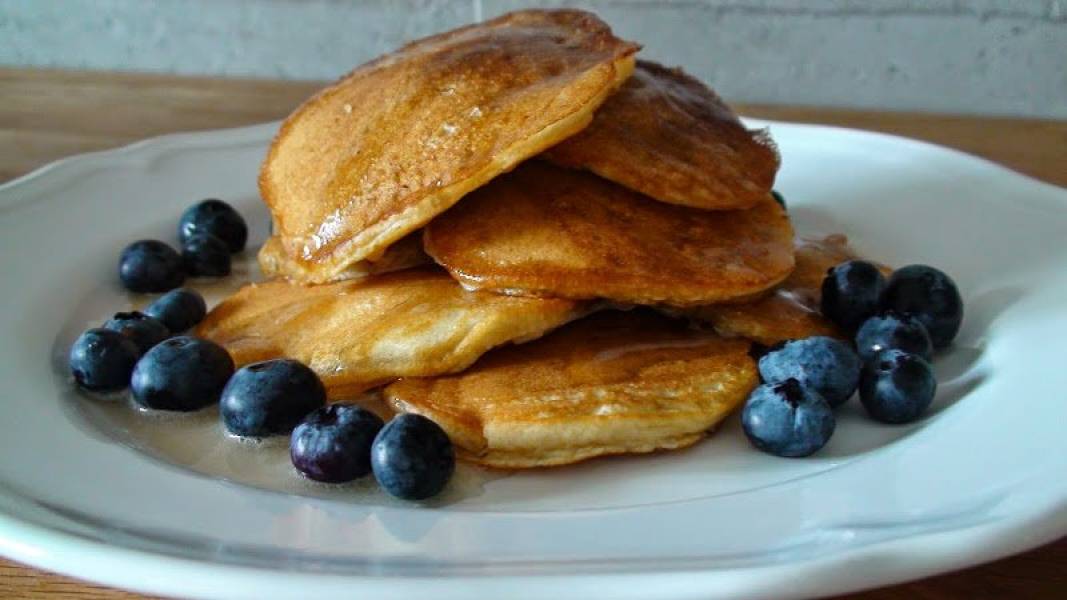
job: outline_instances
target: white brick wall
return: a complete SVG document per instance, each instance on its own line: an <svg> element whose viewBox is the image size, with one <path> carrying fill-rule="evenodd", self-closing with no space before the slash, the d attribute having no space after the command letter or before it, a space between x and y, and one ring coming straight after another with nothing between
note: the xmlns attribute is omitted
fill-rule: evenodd
<svg viewBox="0 0 1067 600"><path fill-rule="evenodd" d="M1067 118L1067 0L664 0L596 0L581 2L502 0L0 0L0 64L304 79L332 79L357 64L410 39L524 6L578 5L596 10L622 35L644 43L646 56L683 67L712 83L727 99L742 101L1036 116Z"/></svg>

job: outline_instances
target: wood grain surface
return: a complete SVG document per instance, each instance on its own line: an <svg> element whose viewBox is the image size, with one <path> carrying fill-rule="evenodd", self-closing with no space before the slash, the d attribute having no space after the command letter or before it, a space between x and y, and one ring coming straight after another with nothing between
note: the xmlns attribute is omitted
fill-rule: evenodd
<svg viewBox="0 0 1067 600"><path fill-rule="evenodd" d="M0 69L0 183L23 174L48 162L68 155L118 146L163 133L241 126L282 118L322 84L312 83L178 77L155 75ZM1067 122L777 106L739 105L738 110L748 116L826 124L886 132L934 142L980 156L1046 181L1067 187ZM848 596L851 600L1031 599L1067 599L1067 538L1057 542L1025 554L959 572ZM94 600L144 597L88 584L0 559L0 598L73 599Z"/></svg>

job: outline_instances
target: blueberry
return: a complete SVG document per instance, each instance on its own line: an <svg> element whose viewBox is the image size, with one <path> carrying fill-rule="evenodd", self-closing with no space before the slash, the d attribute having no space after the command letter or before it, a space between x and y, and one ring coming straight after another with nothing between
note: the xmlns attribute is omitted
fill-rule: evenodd
<svg viewBox="0 0 1067 600"><path fill-rule="evenodd" d="M221 418L227 430L236 435L258 437L280 434L288 434L309 413L325 405L326 401L325 387L314 371L298 361L287 359L276 359L251 364L242 368L235 373L223 390L220 405Z"/></svg>
<svg viewBox="0 0 1067 600"><path fill-rule="evenodd" d="M880 298L886 284L885 278L876 265L869 262L860 260L852 260L837 265L828 270L821 287L821 313L847 332L854 332L864 321L878 310Z"/></svg>
<svg viewBox="0 0 1067 600"><path fill-rule="evenodd" d="M742 413L742 426L747 437L756 448L773 455L785 457L801 457L810 455L824 446L835 431L836 421L830 404L817 392L792 377L781 382L761 385L750 394Z"/></svg>
<svg viewBox="0 0 1067 600"><path fill-rule="evenodd" d="M758 361L760 376L764 382L775 383L794 378L809 386L833 406L837 406L849 399L857 387L861 368L861 361L847 344L829 337L815 336L803 339L789 341L772 348Z"/></svg>
<svg viewBox="0 0 1067 600"><path fill-rule="evenodd" d="M142 293L151 292L164 292L179 286L184 282L186 275L181 256L172 248L163 242L155 240L140 240L129 245L122 252L119 263L119 276L124 286L131 291Z"/></svg>
<svg viewBox="0 0 1067 600"><path fill-rule="evenodd" d="M873 419L886 423L899 424L914 421L928 409L936 393L937 383L930 364L920 356L894 349L883 352L865 365L860 386L860 398L863 405Z"/></svg>
<svg viewBox="0 0 1067 600"><path fill-rule="evenodd" d="M924 325L913 316L889 311L885 311L866 320L856 333L855 342L858 354L863 361L871 361L878 353L888 349L899 349L910 353L917 354L928 360L932 354L932 343Z"/></svg>
<svg viewBox="0 0 1067 600"><path fill-rule="evenodd" d="M198 234L208 234L220 239L226 244L230 252L235 253L241 251L245 246L248 235L247 225L239 213L229 204L217 199L206 199L186 209L181 216L178 231L179 239L183 245L191 238Z"/></svg>
<svg viewBox="0 0 1067 600"><path fill-rule="evenodd" d="M409 500L421 500L435 495L443 489L453 474L455 466L455 456L453 446L446 433L434 422L420 415L412 414L401 414L385 425L375 438L371 451L371 464L374 475L380 486L393 496Z"/></svg>
<svg viewBox="0 0 1067 600"><path fill-rule="evenodd" d="M182 288L168 292L151 303L145 310L144 313L159 320L173 333L181 333L198 324L206 314L206 304L202 296L196 291L186 288Z"/></svg>
<svg viewBox="0 0 1067 600"><path fill-rule="evenodd" d="M130 387L135 400L144 407L163 410L188 411L196 410L217 402L223 389L234 370L233 361L224 348L210 341L187 336L171 338L153 347L138 361L133 371Z"/></svg>
<svg viewBox="0 0 1067 600"><path fill-rule="evenodd" d="M168 328L160 321L137 311L115 313L113 317L104 323L104 328L118 332L132 340L137 346L141 355L151 348L168 337L170 333Z"/></svg>
<svg viewBox="0 0 1067 600"><path fill-rule="evenodd" d="M225 242L212 235L206 234L197 234L188 238L183 244L182 255L186 270L190 276L219 277L229 275L231 271L231 258L229 250Z"/></svg>
<svg viewBox="0 0 1067 600"><path fill-rule="evenodd" d="M93 328L80 335L72 346L69 355L69 366L77 384L86 389L94 391L118 391L129 386L131 373L141 353L133 341L120 333L111 329Z"/></svg>
<svg viewBox="0 0 1067 600"><path fill-rule="evenodd" d="M938 269L924 265L910 265L895 271L890 278L882 297L881 304L882 308L913 315L926 327L935 349L945 348L953 339L960 329L963 316L963 302L957 287L950 277Z"/></svg>
<svg viewBox="0 0 1067 600"><path fill-rule="evenodd" d="M771 191L772 196L777 203L784 209L786 208L786 203L784 197L781 193L776 190Z"/></svg>
<svg viewBox="0 0 1067 600"><path fill-rule="evenodd" d="M381 417L354 404L335 403L318 409L310 413L293 431L290 442L290 457L295 468L309 478L318 481L337 483L347 482L366 475L371 471L370 459L372 442L384 424Z"/></svg>

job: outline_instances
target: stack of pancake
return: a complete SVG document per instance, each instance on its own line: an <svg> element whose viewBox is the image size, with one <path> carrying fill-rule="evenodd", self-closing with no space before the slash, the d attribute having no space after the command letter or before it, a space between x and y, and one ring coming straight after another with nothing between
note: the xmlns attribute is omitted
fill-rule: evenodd
<svg viewBox="0 0 1067 600"><path fill-rule="evenodd" d="M333 400L353 399L376 388L395 410L422 413L445 428L463 458L485 465L517 468L564 464L600 455L680 448L694 443L740 404L758 383L750 345L835 331L817 312L819 286L826 269L850 256L841 239L796 243L787 212L770 194L780 158L766 133L749 131L713 91L680 70L634 59L640 46L615 37L607 25L587 12L563 10L520 12L424 39L359 67L309 100L286 120L268 152L258 184L273 218L273 233L258 255L267 282L248 285L215 308L197 331L227 347L238 365L282 356L300 360L319 373Z"/></svg>

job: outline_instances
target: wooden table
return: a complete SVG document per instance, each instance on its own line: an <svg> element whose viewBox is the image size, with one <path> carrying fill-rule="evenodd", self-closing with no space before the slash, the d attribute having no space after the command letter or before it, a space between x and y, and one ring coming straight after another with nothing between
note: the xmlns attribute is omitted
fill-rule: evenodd
<svg viewBox="0 0 1067 600"><path fill-rule="evenodd" d="M239 126L281 118L320 85L312 83L194 78L148 75L0 69L0 182L25 173L45 163L70 154L113 147L162 133ZM740 105L741 113L758 117L829 124L881 131L935 142L991 159L1024 173L1067 187L1067 122L771 106ZM1039 549L995 563L921 581L849 596L858 600L993 598L1059 599L1067 597L1067 538ZM134 598L139 596L78 582L0 559L0 598L72 598L95 599Z"/></svg>

